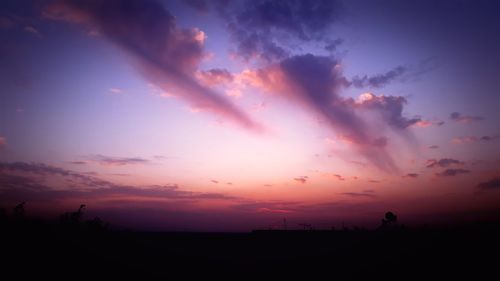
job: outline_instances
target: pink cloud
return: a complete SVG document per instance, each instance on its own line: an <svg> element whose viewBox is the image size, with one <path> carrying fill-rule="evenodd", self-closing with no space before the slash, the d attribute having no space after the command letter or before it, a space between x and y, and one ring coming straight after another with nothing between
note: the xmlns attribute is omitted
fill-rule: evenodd
<svg viewBox="0 0 500 281"><path fill-rule="evenodd" d="M463 137L459 137L452 139L452 143L457 144L465 144L474 143L478 141L480 139L474 136L465 136Z"/></svg>

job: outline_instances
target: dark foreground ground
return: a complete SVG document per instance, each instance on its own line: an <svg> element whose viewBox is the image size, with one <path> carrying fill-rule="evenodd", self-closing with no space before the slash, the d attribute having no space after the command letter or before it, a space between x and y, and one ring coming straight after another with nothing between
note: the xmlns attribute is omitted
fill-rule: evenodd
<svg viewBox="0 0 500 281"><path fill-rule="evenodd" d="M472 224L442 228L396 229L381 231L274 231L236 234L222 233L166 233L120 232L88 227L65 227L55 224L24 220L3 222L1 232L1 275L8 278L3 280L27 279L32 276L39 280L109 279L160 280L183 280L193 277L239 280L244 279L284 279L290 277L299 277L309 280L375 279L388 280L451 280L458 278L469 280L500 280L500 224L494 223Z"/></svg>

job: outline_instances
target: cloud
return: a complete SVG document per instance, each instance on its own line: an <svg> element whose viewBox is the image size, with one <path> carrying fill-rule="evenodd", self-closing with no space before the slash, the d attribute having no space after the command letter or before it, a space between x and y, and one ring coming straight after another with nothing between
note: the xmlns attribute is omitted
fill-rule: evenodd
<svg viewBox="0 0 500 281"><path fill-rule="evenodd" d="M24 28L24 32L25 31L29 33L31 33L40 38L42 37L42 35L39 31L39 30L32 26L25 26Z"/></svg>
<svg viewBox="0 0 500 281"><path fill-rule="evenodd" d="M440 147L437 145L431 145L427 147L430 149L437 149Z"/></svg>
<svg viewBox="0 0 500 281"><path fill-rule="evenodd" d="M470 170L462 169L447 169L440 173L436 173L436 176L443 177L449 177L456 176L462 174L466 174L471 172Z"/></svg>
<svg viewBox="0 0 500 281"><path fill-rule="evenodd" d="M383 87L389 83L405 74L407 70L405 66L399 66L385 73L372 76L363 75L362 77L358 76L354 76L350 81L349 85L358 88L372 87L373 88L379 88Z"/></svg>
<svg viewBox="0 0 500 281"><path fill-rule="evenodd" d="M402 116L402 113L404 106L407 102L406 98L399 96L385 96L383 95L377 96L371 93L364 93L360 98L356 104L359 107L366 109L371 109L378 110L383 117L389 125L396 129L404 129L410 126L422 121L420 118L412 118L410 119Z"/></svg>
<svg viewBox="0 0 500 281"><path fill-rule="evenodd" d="M343 181L345 180L345 178L338 174L337 174L332 175L338 179L338 180Z"/></svg>
<svg viewBox="0 0 500 281"><path fill-rule="evenodd" d="M94 155L88 157L89 160L97 163L104 166L123 166L128 165L147 164L151 163L151 161L147 159L138 157L113 157L101 155Z"/></svg>
<svg viewBox="0 0 500 281"><path fill-rule="evenodd" d="M114 94L118 94L123 93L123 90L119 88L110 88L109 91Z"/></svg>
<svg viewBox="0 0 500 281"><path fill-rule="evenodd" d="M405 175L404 174L403 178L416 178L420 175L419 174L415 173L409 173Z"/></svg>
<svg viewBox="0 0 500 281"><path fill-rule="evenodd" d="M121 198L125 200L140 200L140 198L150 200L172 199L179 200L236 200L236 197L226 195L217 193L193 192L179 189L177 185L130 186L128 185L118 184L92 176L40 163L34 163L16 162L12 163L0 162L0 194L2 194L2 199L15 199L27 201L35 201L60 200L73 199L82 201L89 200L115 200Z"/></svg>
<svg viewBox="0 0 500 281"><path fill-rule="evenodd" d="M420 120L412 125L415 127L420 128L427 128L434 125L435 126L441 126L445 124L445 122L443 121L434 121L424 120Z"/></svg>
<svg viewBox="0 0 500 281"><path fill-rule="evenodd" d="M202 31L196 28L186 29L181 29L176 26L175 19L161 4L150 0L141 1L137 0L118 0L100 1L96 0L80 1L59 0L47 6L44 12L46 18L79 24L98 31L103 36L129 55L137 69L147 80L166 91L174 93L185 100L194 108L211 112L225 117L249 129L261 130L260 126L255 123L243 112L225 98L195 80L194 75L200 62L204 57L203 47L206 36Z"/></svg>
<svg viewBox="0 0 500 281"><path fill-rule="evenodd" d="M222 19L226 21L228 30L232 39L236 44L236 55L246 60L257 58L270 62L280 60L288 56L296 42L324 41L324 33L337 18L340 7L339 2L331 0L290 0L286 1L264 0L257 1L248 0L241 2L219 2L215 7Z"/></svg>
<svg viewBox="0 0 500 281"><path fill-rule="evenodd" d="M500 189L500 177L496 177L488 181L479 183L477 186L478 189L487 190Z"/></svg>
<svg viewBox="0 0 500 281"><path fill-rule="evenodd" d="M209 86L213 86L221 84L226 84L232 82L234 78L232 74L228 71L224 69L212 69L205 71L201 71L197 73L197 78L205 85Z"/></svg>
<svg viewBox="0 0 500 281"><path fill-rule="evenodd" d="M294 180L301 183L301 184L305 184L307 181L308 177L306 176L303 176L299 177L292 179Z"/></svg>
<svg viewBox="0 0 500 281"><path fill-rule="evenodd" d="M465 164L464 162L455 159L447 158L443 158L439 160L433 159L431 159L427 160L427 162L426 167L429 168L442 167L442 168L454 165L458 165L461 166Z"/></svg>
<svg viewBox="0 0 500 281"><path fill-rule="evenodd" d="M361 192L363 193L355 192L345 192L340 194L352 197L364 197L373 198L377 196L371 192Z"/></svg>
<svg viewBox="0 0 500 281"><path fill-rule="evenodd" d="M339 45L341 45L344 41L343 39L339 38L338 38L334 40L327 40L325 47L324 46L325 50L326 50L332 53L336 51Z"/></svg>
<svg viewBox="0 0 500 281"><path fill-rule="evenodd" d="M386 149L388 138L380 134L381 130L375 130L374 128L387 128L409 139L410 133L404 130L421 119L403 117L403 108L407 102L404 97L377 95L370 93L362 94L358 100L344 98L339 95L341 89L345 87L346 83L339 67L339 63L333 56L317 56L310 54L289 57L276 64L255 70L247 70L240 74L240 79L249 85L270 93L278 95L298 104L303 108L311 111L315 114L340 136L348 142L353 148L380 169L387 171L396 171L397 167Z"/></svg>
<svg viewBox="0 0 500 281"><path fill-rule="evenodd" d="M481 137L473 136L465 136L454 138L452 139L452 143L455 144L468 144L475 143L481 141L486 142L498 140L500 139L500 135L490 136L486 135Z"/></svg>
<svg viewBox="0 0 500 281"><path fill-rule="evenodd" d="M494 136L483 136L479 139L482 141L491 141L500 139L500 135L496 135Z"/></svg>
<svg viewBox="0 0 500 281"><path fill-rule="evenodd" d="M450 119L456 122L465 123L469 123L476 122L484 120L484 117L479 116L475 116L463 115L461 113L457 112L454 112L450 114Z"/></svg>
<svg viewBox="0 0 500 281"><path fill-rule="evenodd" d="M84 165L88 163L84 161L71 161L67 163L77 165Z"/></svg>
<svg viewBox="0 0 500 281"><path fill-rule="evenodd" d="M457 144L465 144L474 143L478 141L480 139L474 136L463 136L465 137L460 137L454 138L452 139L452 143Z"/></svg>

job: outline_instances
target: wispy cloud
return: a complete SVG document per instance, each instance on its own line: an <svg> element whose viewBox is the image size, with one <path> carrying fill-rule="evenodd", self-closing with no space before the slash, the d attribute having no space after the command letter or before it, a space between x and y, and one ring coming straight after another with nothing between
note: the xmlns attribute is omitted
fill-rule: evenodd
<svg viewBox="0 0 500 281"><path fill-rule="evenodd" d="M484 117L479 116L465 115L462 114L458 112L454 112L450 114L450 119L453 121L463 123L469 123L476 122L484 120Z"/></svg>
<svg viewBox="0 0 500 281"><path fill-rule="evenodd" d="M470 173L471 172L470 170L462 169L447 169L439 173L436 173L436 176L443 177L453 177L458 175Z"/></svg>
<svg viewBox="0 0 500 281"><path fill-rule="evenodd" d="M307 182L308 178L307 176L300 176L302 177L297 177L292 180L294 180L301 183L301 184L305 184Z"/></svg>
<svg viewBox="0 0 500 281"><path fill-rule="evenodd" d="M477 186L478 189L485 190L494 190L499 189L500 191L500 177L496 177L484 182L479 183Z"/></svg>
<svg viewBox="0 0 500 281"><path fill-rule="evenodd" d="M358 88L370 87L375 88L379 88L383 87L394 80L401 77L408 70L403 66L399 66L382 74L371 76L363 75L365 76L354 76L348 84Z"/></svg>
<svg viewBox="0 0 500 281"><path fill-rule="evenodd" d="M427 162L426 167L428 168L443 167L441 168L447 167L452 165L456 165L463 166L465 163L461 161L455 159L447 158L443 158L438 160L434 159L431 159L427 160Z"/></svg>
<svg viewBox="0 0 500 281"><path fill-rule="evenodd" d="M143 158L137 157L115 157L100 155L93 155L87 157L89 161L91 161L99 164L105 166L122 166L129 165L146 164L150 164L151 160Z"/></svg>
<svg viewBox="0 0 500 281"><path fill-rule="evenodd" d="M362 192L344 192L340 194L351 197L362 197L373 198L377 196L371 191L367 192L366 191Z"/></svg>
<svg viewBox="0 0 500 281"><path fill-rule="evenodd" d="M41 163L34 163L16 162L12 163L0 162L0 192L4 199L13 198L20 200L32 201L46 200L64 200L68 199L85 201L86 200L114 200L120 198L131 200L132 197L136 200L144 199L153 200L169 199L182 200L235 200L239 198L219 193L194 192L182 190L176 185L166 185L134 186L119 184L100 179L94 176L76 172Z"/></svg>
<svg viewBox="0 0 500 281"><path fill-rule="evenodd" d="M455 144L469 144L479 142L486 142L498 140L500 139L500 135L490 136L486 135L481 137L473 136L465 136L454 138L452 139L452 143Z"/></svg>
<svg viewBox="0 0 500 281"><path fill-rule="evenodd" d="M420 175L417 173L409 173L403 176L401 177L406 178L416 178Z"/></svg>

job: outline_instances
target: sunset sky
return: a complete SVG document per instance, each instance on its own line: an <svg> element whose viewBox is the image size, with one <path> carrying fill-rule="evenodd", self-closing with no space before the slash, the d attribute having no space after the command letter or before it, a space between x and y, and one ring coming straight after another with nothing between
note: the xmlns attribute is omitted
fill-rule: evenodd
<svg viewBox="0 0 500 281"><path fill-rule="evenodd" d="M292 228L307 222L318 228L353 226L377 227L385 211L394 211L402 222L410 225L494 218L500 217L500 1L269 1L211 1L197 0L175 1L94 0L82 1L4 1L0 5L0 204L8 209L25 200L27 213L48 218L86 203L88 217L98 216L118 227L153 230L246 231L258 228L279 227L284 217Z"/></svg>

